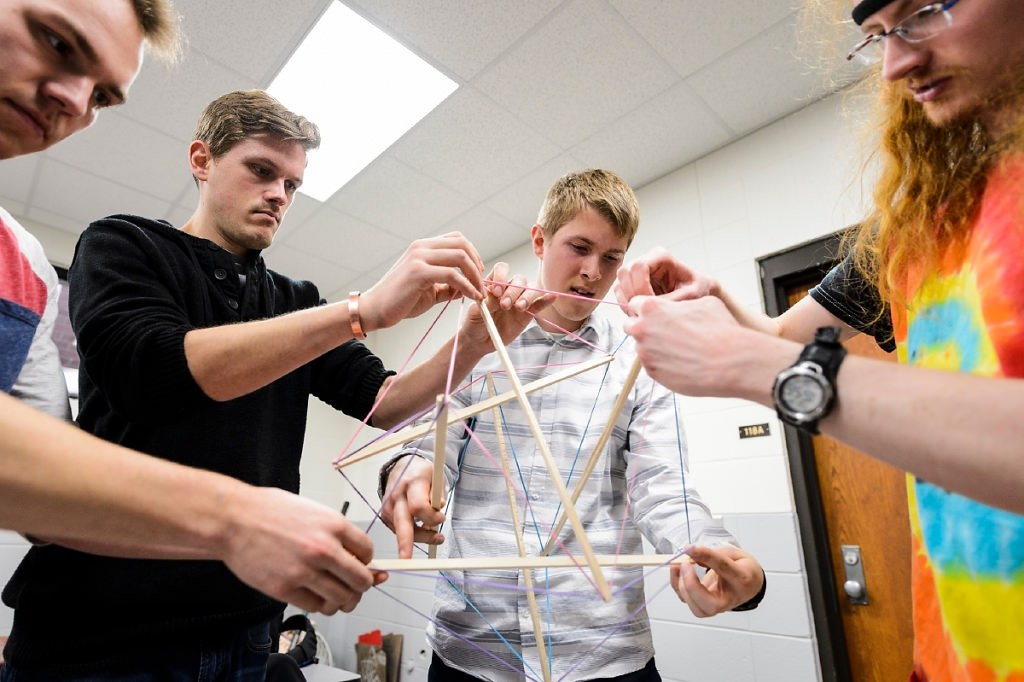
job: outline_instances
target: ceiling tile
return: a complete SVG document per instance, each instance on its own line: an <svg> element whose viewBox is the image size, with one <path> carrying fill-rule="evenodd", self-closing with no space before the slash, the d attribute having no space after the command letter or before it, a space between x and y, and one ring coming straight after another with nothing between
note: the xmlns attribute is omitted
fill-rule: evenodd
<svg viewBox="0 0 1024 682"><path fill-rule="evenodd" d="M0 164L0 199L8 211L14 213L14 211L10 206L11 202L27 203L31 198L32 189L42 157L38 155L30 155L4 160Z"/></svg>
<svg viewBox="0 0 1024 682"><path fill-rule="evenodd" d="M73 220L73 225L53 225L79 234L92 221L114 214L127 213L151 217L164 215L170 207L170 203L53 160L47 159L41 166L38 187L33 198L33 203L28 212L29 216L42 222L47 223L45 216L59 216Z"/></svg>
<svg viewBox="0 0 1024 682"><path fill-rule="evenodd" d="M789 15L794 11L795 1L761 0L730 0L726 9L722 3L703 0L609 0L619 13L644 36L681 76L686 76L715 61Z"/></svg>
<svg viewBox="0 0 1024 682"><path fill-rule="evenodd" d="M666 62L602 0L572 0L479 77L474 84L496 102L512 111L522 120L564 148L589 137L637 106L670 87L679 79Z"/></svg>
<svg viewBox="0 0 1024 682"><path fill-rule="evenodd" d="M433 64L465 80L471 79L557 6L561 0L517 0L512 12L507 3L472 0L447 0L443 2L423 2L419 0L357 0L346 3L351 7L379 27L384 28L401 42Z"/></svg>
<svg viewBox="0 0 1024 682"><path fill-rule="evenodd" d="M531 225L520 225L483 206L478 206L468 211L450 224L447 229L459 231L472 243L489 268L496 258L512 249L527 243L529 239Z"/></svg>
<svg viewBox="0 0 1024 682"><path fill-rule="evenodd" d="M175 198L175 204L189 208L190 213L194 210L198 203L198 188L194 179L188 174L187 179L183 179L180 185L180 189Z"/></svg>
<svg viewBox="0 0 1024 682"><path fill-rule="evenodd" d="M0 197L0 208L2 208L12 215L16 219L20 221L24 220L24 216L27 211L26 204L20 201L12 199L7 199L1 196Z"/></svg>
<svg viewBox="0 0 1024 682"><path fill-rule="evenodd" d="M467 198L434 179L386 155L379 158L334 195L327 204L365 222L379 227L396 236L410 241L423 237L437 235L444 224L470 207L471 203Z"/></svg>
<svg viewBox="0 0 1024 682"><path fill-rule="evenodd" d="M283 224L285 228L290 231L304 224L308 220L314 216L324 208L324 203L299 192L294 195L294 199L290 207L288 208L285 220Z"/></svg>
<svg viewBox="0 0 1024 682"><path fill-rule="evenodd" d="M112 110L101 115L86 134L75 135L47 152L49 158L110 180L118 184L161 199L169 203L174 201L180 192L181 180L189 177L187 144L157 132ZM99 149L103 155L96 156Z"/></svg>
<svg viewBox="0 0 1024 682"><path fill-rule="evenodd" d="M794 17L777 25L686 80L700 98L704 100L739 137L808 105L823 95L821 75L809 72L805 64L793 55L792 37L795 29Z"/></svg>
<svg viewBox="0 0 1024 682"><path fill-rule="evenodd" d="M195 210L195 206L187 207L179 205L174 205L160 218L165 220L175 227L180 228L191 218Z"/></svg>
<svg viewBox="0 0 1024 682"><path fill-rule="evenodd" d="M363 273L384 263L391 264L408 247L409 242L329 207L325 207L286 237L283 243L296 251L316 255L339 265L352 273Z"/></svg>
<svg viewBox="0 0 1024 682"><path fill-rule="evenodd" d="M555 181L566 173L584 169L587 165L567 153L562 155L544 164L536 170L527 174L485 202L487 207L527 230L534 225L548 190Z"/></svg>
<svg viewBox="0 0 1024 682"><path fill-rule="evenodd" d="M198 50L211 58L265 87L304 36L317 21L330 0L220 0L209 2L205 0L179 0L176 4L183 18L182 26L191 49Z"/></svg>
<svg viewBox="0 0 1024 682"><path fill-rule="evenodd" d="M207 104L228 91L257 88L258 82L219 64L195 49L189 49L176 66L166 66L152 59L147 61L131 90L128 103L117 112L185 143L191 142L197 120Z"/></svg>
<svg viewBox="0 0 1024 682"><path fill-rule="evenodd" d="M571 150L574 156L584 161L586 165L607 168L621 174L633 187L640 187L676 169L680 157L697 158L703 156L729 141L730 133L720 121L686 84L681 84L666 92L612 124L608 128L577 145Z"/></svg>
<svg viewBox="0 0 1024 682"><path fill-rule="evenodd" d="M466 86L458 90L400 140L390 152L396 159L433 177L473 200L485 199L536 167L539 159L545 160L556 156L560 150L556 145L541 136L473 88Z"/></svg>
<svg viewBox="0 0 1024 682"><path fill-rule="evenodd" d="M325 295L322 290L321 295L329 302L335 302L345 300L350 292L355 291L366 291L379 281L380 277L369 274L365 274L351 278L334 290ZM381 276L386 270L380 273Z"/></svg>
<svg viewBox="0 0 1024 682"><path fill-rule="evenodd" d="M60 230L77 236L82 232L87 225L82 223L78 220L53 213L37 207L31 210L31 217L26 219L26 227L32 223L36 223Z"/></svg>
<svg viewBox="0 0 1024 682"><path fill-rule="evenodd" d="M334 263L324 259L304 253L283 245L278 245L264 255L268 268L294 279L307 280L312 281L318 288L322 298L326 292L333 291L356 274L341 267Z"/></svg>

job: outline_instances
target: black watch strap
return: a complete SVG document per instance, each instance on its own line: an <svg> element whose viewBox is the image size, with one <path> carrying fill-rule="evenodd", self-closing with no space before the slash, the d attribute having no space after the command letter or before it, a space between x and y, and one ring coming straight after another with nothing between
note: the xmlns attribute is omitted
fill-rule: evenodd
<svg viewBox="0 0 1024 682"><path fill-rule="evenodd" d="M798 358L798 362L808 361L816 364L821 367L824 376L834 385L839 367L847 352L840 339L840 331L838 327L820 327L816 331L813 343L806 345Z"/></svg>
<svg viewBox="0 0 1024 682"><path fill-rule="evenodd" d="M805 346L795 363L777 377L773 391L775 395L777 413L782 421L813 435L819 433L818 422L833 409L837 394L835 383L839 368L847 352L841 343L839 327L830 327L817 328L813 341ZM780 397L776 392L786 381L782 378L801 366L806 368L828 383L830 387L828 401L820 413L812 418L802 418L789 414L780 401Z"/></svg>

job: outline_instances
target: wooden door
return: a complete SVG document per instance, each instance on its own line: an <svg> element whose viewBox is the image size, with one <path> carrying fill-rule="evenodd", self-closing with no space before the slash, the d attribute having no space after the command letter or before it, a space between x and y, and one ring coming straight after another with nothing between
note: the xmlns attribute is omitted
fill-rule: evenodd
<svg viewBox="0 0 1024 682"><path fill-rule="evenodd" d="M902 472L824 435L812 438L818 484L827 530L830 559L834 574L852 680L856 682L905 682L911 673L913 640L910 589L911 548L905 478ZM856 545L860 548L868 605L853 605L844 593L845 571L841 545ZM860 335L845 343L849 353L893 361L895 356L882 352L871 337ZM803 297L813 281L791 288L786 295L790 305Z"/></svg>

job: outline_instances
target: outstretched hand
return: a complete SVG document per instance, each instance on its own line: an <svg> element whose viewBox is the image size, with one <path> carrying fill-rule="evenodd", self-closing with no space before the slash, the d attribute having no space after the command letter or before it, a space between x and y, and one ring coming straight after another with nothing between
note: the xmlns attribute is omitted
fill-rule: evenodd
<svg viewBox="0 0 1024 682"><path fill-rule="evenodd" d="M373 287L361 295L360 313L363 329L369 331L390 327L403 319L418 316L437 303L461 296L480 301L483 295L483 262L475 248L461 233L452 232L441 236L414 241L406 250L402 256Z"/></svg>
<svg viewBox="0 0 1024 682"><path fill-rule="evenodd" d="M416 455L408 455L394 464L391 470L380 513L381 520L395 533L398 544L398 555L400 559L412 558L413 543L418 542L438 545L444 543L444 536L435 530L445 519L445 515L431 506L433 463Z"/></svg>
<svg viewBox="0 0 1024 682"><path fill-rule="evenodd" d="M487 305L503 343L507 345L523 331L537 313L541 311L554 301L554 295L527 288L528 280L520 275L510 275L509 264L499 261L486 278L485 298L477 305ZM465 319L462 330L467 342L481 348L485 353L494 350L481 312L478 306L472 306Z"/></svg>
<svg viewBox="0 0 1024 682"><path fill-rule="evenodd" d="M687 604L695 616L705 618L733 609L745 603L757 595L763 585L764 573L758 561L746 551L729 544L714 548L697 546L688 550L687 554L693 562L708 569L703 578L699 578L694 565L688 562L671 565L670 581L680 599Z"/></svg>
<svg viewBox="0 0 1024 682"><path fill-rule="evenodd" d="M628 303L636 296L663 296L674 301L692 299L715 294L720 286L715 280L695 272L691 268L672 256L663 247L657 247L643 257L621 267L618 272L615 293L618 303L629 314Z"/></svg>

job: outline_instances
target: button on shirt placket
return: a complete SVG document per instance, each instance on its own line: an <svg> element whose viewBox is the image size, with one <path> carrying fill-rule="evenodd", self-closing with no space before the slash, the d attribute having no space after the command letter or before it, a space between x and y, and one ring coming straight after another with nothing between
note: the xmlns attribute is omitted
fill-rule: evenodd
<svg viewBox="0 0 1024 682"><path fill-rule="evenodd" d="M212 281L224 302L231 310L240 315L240 301L242 293L231 255L218 248L213 246L211 256L211 268Z"/></svg>

